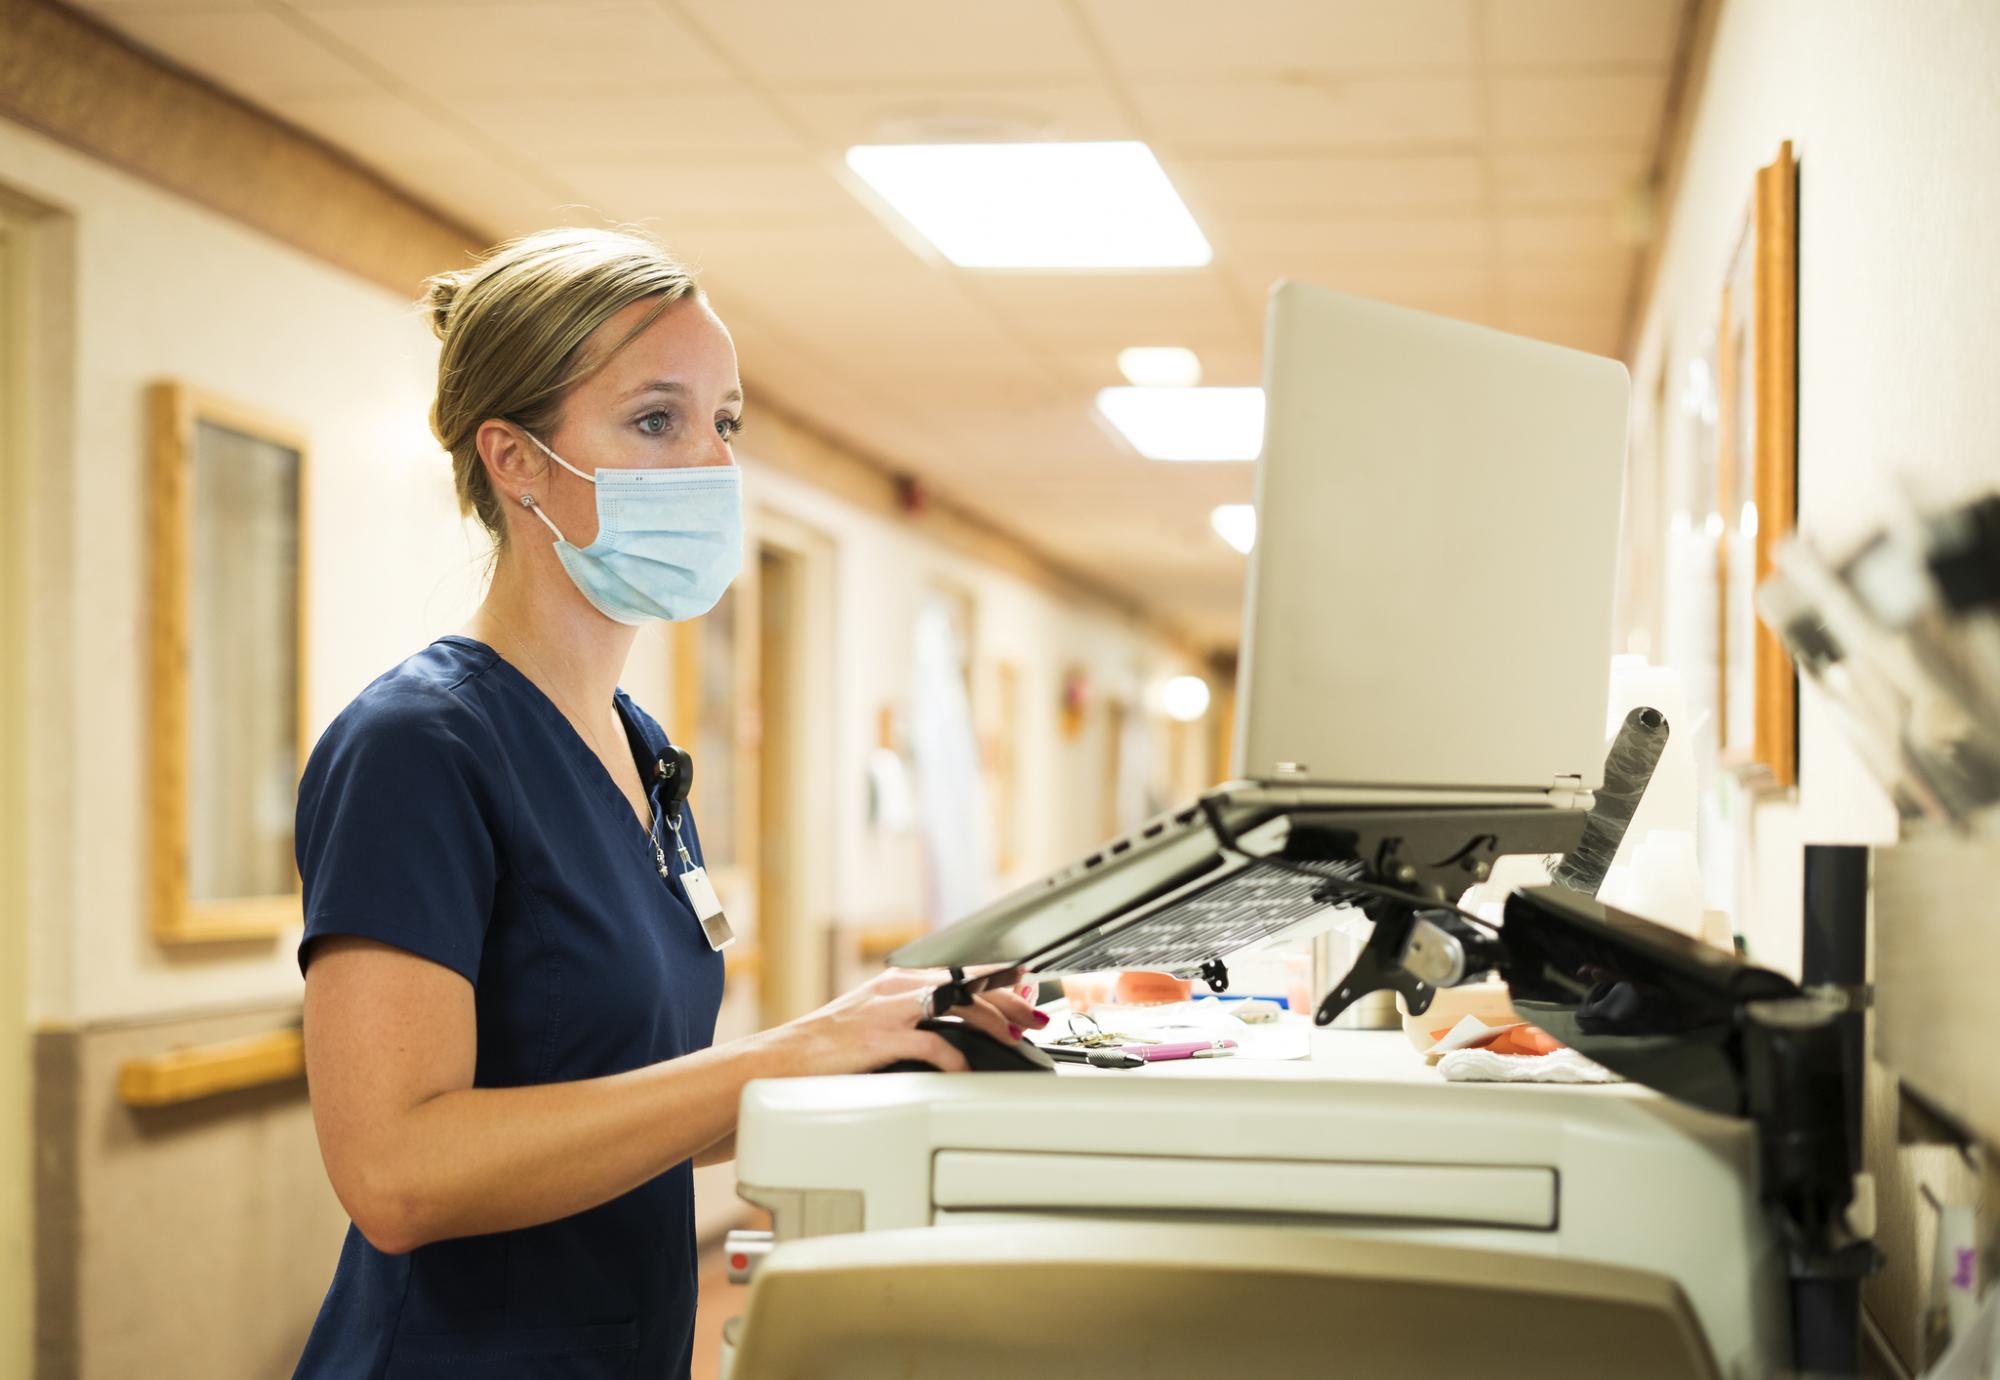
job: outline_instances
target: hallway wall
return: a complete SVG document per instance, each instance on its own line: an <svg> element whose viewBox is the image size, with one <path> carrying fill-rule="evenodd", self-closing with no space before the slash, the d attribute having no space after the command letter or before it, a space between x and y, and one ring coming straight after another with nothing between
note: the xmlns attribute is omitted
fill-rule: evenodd
<svg viewBox="0 0 2000 1380"><path fill-rule="evenodd" d="M1889 6L1872 0L1722 0L1678 187L1632 349L1637 436L1664 434L1666 466L1676 475L1691 464L1692 430L1678 417L1681 385L1713 330L1718 294L1757 170L1790 138L1799 160L1798 494L1800 527L1835 541L1880 518L1900 481L1936 502L2000 485L2000 393L1989 382L2000 348L2000 258L1993 253L1993 228L2000 220L2000 9L1982 0L1934 0ZM1796 971L1800 946L1804 842L1884 843L1896 838L1896 817L1809 684L1800 686L1801 783L1796 798L1757 801L1746 824L1750 860L1738 921L1758 961ZM1870 1167L1877 1175L1890 1268L1869 1287L1869 1304L1907 1365L1916 1363L1934 1217L1919 1188L1949 1203L1972 1200L1974 1178L1944 1147L1897 1149L1895 1098L1879 1068L1870 1110ZM1663 371L1666 415L1651 416Z"/></svg>

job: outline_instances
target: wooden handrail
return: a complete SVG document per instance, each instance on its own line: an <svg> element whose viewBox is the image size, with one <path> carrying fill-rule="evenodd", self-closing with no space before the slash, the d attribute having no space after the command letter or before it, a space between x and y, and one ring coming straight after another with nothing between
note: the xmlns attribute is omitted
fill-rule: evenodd
<svg viewBox="0 0 2000 1380"><path fill-rule="evenodd" d="M184 1103L231 1091L289 1081L303 1076L305 1069L302 1032L295 1028L273 1031L246 1038L176 1050L123 1062L119 1075L119 1097L126 1106L155 1107Z"/></svg>

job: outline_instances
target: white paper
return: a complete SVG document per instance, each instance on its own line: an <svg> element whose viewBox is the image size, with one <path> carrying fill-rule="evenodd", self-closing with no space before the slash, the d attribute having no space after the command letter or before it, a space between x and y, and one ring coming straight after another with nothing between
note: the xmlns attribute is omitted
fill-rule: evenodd
<svg viewBox="0 0 2000 1380"><path fill-rule="evenodd" d="M1429 1049L1428 1054L1437 1057L1490 1039L1507 1030L1517 1028L1526 1022L1516 1022L1501 1026L1490 1026L1468 1013Z"/></svg>

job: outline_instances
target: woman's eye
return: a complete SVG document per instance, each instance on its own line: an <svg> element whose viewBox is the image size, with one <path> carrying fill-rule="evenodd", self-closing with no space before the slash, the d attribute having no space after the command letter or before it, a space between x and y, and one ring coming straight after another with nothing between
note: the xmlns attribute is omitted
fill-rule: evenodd
<svg viewBox="0 0 2000 1380"><path fill-rule="evenodd" d="M650 436L657 436L665 434L671 420L671 414L665 411L654 411L643 416L637 421L637 425L642 432Z"/></svg>
<svg viewBox="0 0 2000 1380"><path fill-rule="evenodd" d="M717 432L726 440L731 440L743 430L744 424L740 418L732 416L725 415L717 418L716 425Z"/></svg>

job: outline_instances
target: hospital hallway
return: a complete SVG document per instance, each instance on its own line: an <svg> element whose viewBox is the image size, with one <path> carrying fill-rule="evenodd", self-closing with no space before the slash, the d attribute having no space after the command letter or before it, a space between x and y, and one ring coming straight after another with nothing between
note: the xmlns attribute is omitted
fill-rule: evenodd
<svg viewBox="0 0 2000 1380"><path fill-rule="evenodd" d="M832 1380L1346 1374L2000 1380L2000 1086L1985 1050L2000 973L2000 97L1999 0L0 0L0 1380Z"/></svg>

